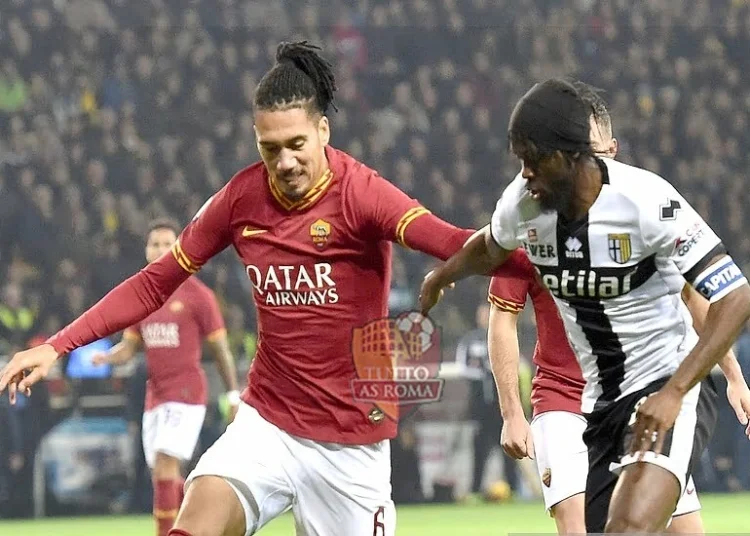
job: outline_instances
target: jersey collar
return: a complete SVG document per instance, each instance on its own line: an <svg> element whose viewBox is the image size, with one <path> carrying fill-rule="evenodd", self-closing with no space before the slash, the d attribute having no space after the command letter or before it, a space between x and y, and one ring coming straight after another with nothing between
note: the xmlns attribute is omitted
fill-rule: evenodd
<svg viewBox="0 0 750 536"><path fill-rule="evenodd" d="M303 198L296 200L289 199L278 187L268 173L268 184L271 193L278 203L287 211L299 211L304 210L312 206L322 197L332 183L333 175L332 169L328 168ZM328 151L326 153L328 157Z"/></svg>

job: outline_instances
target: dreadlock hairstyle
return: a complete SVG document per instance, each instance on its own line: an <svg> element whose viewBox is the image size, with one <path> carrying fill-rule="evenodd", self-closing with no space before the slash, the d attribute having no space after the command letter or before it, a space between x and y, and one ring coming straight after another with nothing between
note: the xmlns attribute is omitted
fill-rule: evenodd
<svg viewBox="0 0 750 536"><path fill-rule="evenodd" d="M255 93L254 106L256 110L283 110L296 107L305 107L310 112L315 112L325 115L330 105L338 112L333 102L334 93L337 89L332 65L318 53L321 48L302 40L301 42L283 42L278 46L276 54L276 63L261 79Z"/></svg>
<svg viewBox="0 0 750 536"><path fill-rule="evenodd" d="M600 94L604 91L579 80L576 80L571 82L578 92L580 97L591 109L592 114L596 123L605 129L608 136L612 137L612 126L611 117L605 100Z"/></svg>

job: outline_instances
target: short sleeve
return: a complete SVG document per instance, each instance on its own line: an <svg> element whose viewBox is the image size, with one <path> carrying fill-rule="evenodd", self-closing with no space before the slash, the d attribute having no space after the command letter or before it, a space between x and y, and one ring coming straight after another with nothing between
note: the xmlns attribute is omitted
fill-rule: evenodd
<svg viewBox="0 0 750 536"><path fill-rule="evenodd" d="M517 231L519 216L519 201L517 193L519 178L517 178L507 187L498 201L494 212L491 219L491 226L490 228L492 237L501 248L511 251L517 248L521 245L517 238Z"/></svg>
<svg viewBox="0 0 750 536"><path fill-rule="evenodd" d="M207 200L180 235L172 249L172 253L182 268L191 274L195 273L210 259L231 244L231 213L232 209L231 194L232 180L226 186Z"/></svg>
<svg viewBox="0 0 750 536"><path fill-rule="evenodd" d="M533 267L523 251L517 248L510 256L493 274L489 287L488 296L488 301L500 310L517 314L524 308L534 276L534 271Z"/></svg>
<svg viewBox="0 0 750 536"><path fill-rule="evenodd" d="M377 240L390 240L405 245L404 236L407 228L416 218L431 213L417 201L406 194L371 169L368 173L352 177L346 201L347 206L354 219L354 226L361 229L370 237Z"/></svg>
<svg viewBox="0 0 750 536"><path fill-rule="evenodd" d="M659 257L671 260L689 283L693 284L697 276L715 256L725 251L720 239L712 229L686 200L669 183L659 178L660 183L653 195L649 196L640 209L641 230L647 246Z"/></svg>
<svg viewBox="0 0 750 536"><path fill-rule="evenodd" d="M225 324L215 295L209 288L203 287L201 293L200 305L197 312L197 320L203 337L209 340L217 338L225 333Z"/></svg>

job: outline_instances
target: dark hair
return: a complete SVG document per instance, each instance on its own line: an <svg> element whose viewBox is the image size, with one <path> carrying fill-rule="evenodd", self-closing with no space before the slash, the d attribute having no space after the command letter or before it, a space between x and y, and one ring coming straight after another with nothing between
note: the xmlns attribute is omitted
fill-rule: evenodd
<svg viewBox="0 0 750 536"><path fill-rule="evenodd" d="M292 43L283 42L278 46L276 54L276 63L263 77L257 87L254 99L254 108L261 110L272 110L296 107L307 107L308 111L325 114L331 105L337 111L333 101L334 93L337 89L332 65L317 52L320 48L305 41Z"/></svg>
<svg viewBox="0 0 750 536"><path fill-rule="evenodd" d="M610 136L612 135L612 126L611 117L606 102L601 95L603 90L578 80L574 80L572 84L578 92L582 100L591 108L591 112L594 117L595 122L601 127L605 128Z"/></svg>
<svg viewBox="0 0 750 536"><path fill-rule="evenodd" d="M153 231L160 230L170 230L174 232L177 237L181 233L181 228L174 220L167 218L160 218L151 221L148 226L147 235L148 237Z"/></svg>
<svg viewBox="0 0 750 536"><path fill-rule="evenodd" d="M590 108L570 81L559 78L553 78L534 85L518 102L511 115L508 131L511 146L531 145L541 154L550 154L558 150L568 154L593 155L590 140Z"/></svg>

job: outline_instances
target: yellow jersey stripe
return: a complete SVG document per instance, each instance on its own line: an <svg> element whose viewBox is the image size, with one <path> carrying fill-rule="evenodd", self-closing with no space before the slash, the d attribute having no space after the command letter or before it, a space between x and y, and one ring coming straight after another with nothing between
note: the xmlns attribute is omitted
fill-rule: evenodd
<svg viewBox="0 0 750 536"><path fill-rule="evenodd" d="M223 336L226 336L227 332L223 327L212 332L206 336L206 340L212 342L213 342L219 339Z"/></svg>
<svg viewBox="0 0 750 536"><path fill-rule="evenodd" d="M399 221L396 227L396 238L398 243L405 247L409 247L405 241L405 232L409 224L410 224L417 218L426 214L430 214L430 211L420 205L411 209L405 213Z"/></svg>
<svg viewBox="0 0 750 536"><path fill-rule="evenodd" d="M172 253L179 265L187 272L191 274L195 274L199 271L200 267L191 260L184 252L181 247L179 239L174 245L171 250Z"/></svg>
<svg viewBox="0 0 750 536"><path fill-rule="evenodd" d="M308 192L305 197L299 202L295 208L299 210L309 207L322 196L330 184L332 179L332 174L329 170L323 177L319 183Z"/></svg>
<svg viewBox="0 0 750 536"><path fill-rule="evenodd" d="M488 302L490 303L502 311L517 314L521 312L524 306L516 303L504 300L494 295L490 294L488 296Z"/></svg>
<svg viewBox="0 0 750 536"><path fill-rule="evenodd" d="M325 192L332 181L333 174L330 169L325 172L311 189L307 193L302 199L295 201L288 199L269 175L268 180L270 190L273 196L281 205L286 210L301 210L310 206Z"/></svg>

